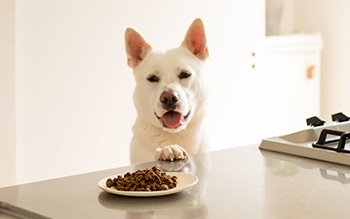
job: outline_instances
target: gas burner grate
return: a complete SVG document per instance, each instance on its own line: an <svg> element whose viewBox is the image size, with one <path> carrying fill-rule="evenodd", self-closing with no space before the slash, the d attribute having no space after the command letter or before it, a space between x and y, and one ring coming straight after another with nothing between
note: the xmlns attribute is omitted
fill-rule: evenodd
<svg viewBox="0 0 350 219"><path fill-rule="evenodd" d="M341 112L332 115L333 124L325 126L325 120L315 116L307 119L307 124L310 128L285 135L277 136L263 139L259 146L260 149L268 150L304 157L324 161L350 166L350 117Z"/></svg>
<svg viewBox="0 0 350 219"><path fill-rule="evenodd" d="M312 144L313 147L323 149L335 151L337 152L350 153L350 150L346 149L346 141L350 139L350 132L347 132L329 129L322 129L321 133L317 142ZM327 137L331 135L340 137L338 138L327 140Z"/></svg>

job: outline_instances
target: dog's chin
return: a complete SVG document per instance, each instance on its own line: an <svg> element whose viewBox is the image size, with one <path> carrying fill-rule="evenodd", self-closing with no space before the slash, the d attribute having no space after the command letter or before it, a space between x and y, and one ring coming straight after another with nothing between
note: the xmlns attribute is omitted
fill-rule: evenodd
<svg viewBox="0 0 350 219"><path fill-rule="evenodd" d="M185 123L181 125L176 128L170 128L163 125L162 129L165 131L172 133L177 133L185 129L186 127L186 123Z"/></svg>
<svg viewBox="0 0 350 219"><path fill-rule="evenodd" d="M183 115L182 113L174 111L168 111L161 116L159 116L155 113L156 118L157 118L162 126L163 130L174 133L178 132L186 128L187 124L187 120L190 114L190 110L186 115Z"/></svg>

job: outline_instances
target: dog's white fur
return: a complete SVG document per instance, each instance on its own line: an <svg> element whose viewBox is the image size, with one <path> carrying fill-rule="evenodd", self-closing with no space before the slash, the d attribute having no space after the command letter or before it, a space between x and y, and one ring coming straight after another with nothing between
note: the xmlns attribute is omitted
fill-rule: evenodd
<svg viewBox="0 0 350 219"><path fill-rule="evenodd" d="M134 93L134 101L138 116L132 130L134 134L131 144L130 151L130 160L132 164L142 162L158 160L167 160L182 159L196 153L206 151L207 147L205 128L205 122L207 91L205 76L205 61L208 56L208 52L205 33L203 24L200 19L196 19L192 24L188 30L184 40L180 47L165 51L154 51L138 32L130 28L126 29L125 36L126 49L128 60L128 64L133 70L136 82L136 87ZM176 92L178 99L176 107L172 110L181 114L181 124L177 127L167 127L161 117L169 110L164 108L160 100L163 93L168 90ZM180 75L183 71L191 76L182 79ZM157 80L150 81L153 75Z"/></svg>

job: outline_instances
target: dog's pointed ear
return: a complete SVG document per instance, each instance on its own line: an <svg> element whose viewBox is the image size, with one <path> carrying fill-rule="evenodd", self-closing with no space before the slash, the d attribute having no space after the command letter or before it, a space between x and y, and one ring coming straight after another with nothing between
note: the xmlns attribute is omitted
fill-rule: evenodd
<svg viewBox="0 0 350 219"><path fill-rule="evenodd" d="M193 21L187 32L184 40L181 45L182 47L186 47L187 48L195 55L200 59L205 60L209 55L204 27L203 23L201 19L197 18L197 19Z"/></svg>
<svg viewBox="0 0 350 219"><path fill-rule="evenodd" d="M151 46L148 44L138 32L131 28L127 28L125 32L125 46L128 60L127 61L129 66L133 68L137 66L144 58L148 52L152 50Z"/></svg>

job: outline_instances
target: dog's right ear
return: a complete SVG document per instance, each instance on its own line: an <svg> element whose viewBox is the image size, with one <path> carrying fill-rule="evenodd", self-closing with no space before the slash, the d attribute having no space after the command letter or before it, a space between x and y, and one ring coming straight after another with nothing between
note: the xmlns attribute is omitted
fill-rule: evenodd
<svg viewBox="0 0 350 219"><path fill-rule="evenodd" d="M128 65L133 68L137 66L144 58L148 52L152 50L151 46L148 44L138 32L131 28L127 28L125 32L125 44L128 61Z"/></svg>

